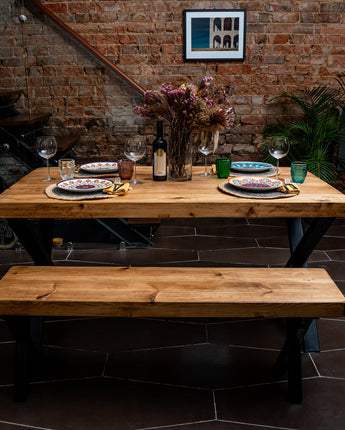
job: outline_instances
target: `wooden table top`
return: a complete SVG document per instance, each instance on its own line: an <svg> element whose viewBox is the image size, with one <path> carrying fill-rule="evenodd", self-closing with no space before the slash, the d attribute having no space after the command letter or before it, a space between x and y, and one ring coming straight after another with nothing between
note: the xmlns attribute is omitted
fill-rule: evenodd
<svg viewBox="0 0 345 430"><path fill-rule="evenodd" d="M152 168L148 166L138 166L137 171L137 177L145 183L135 186L125 196L106 199L91 200L67 201L48 198L44 190L50 183L40 181L48 174L46 168L39 168L30 173L15 184L0 194L0 218L141 218L192 217L298 217L340 217L345 216L345 195L309 173L305 182L300 185L300 194L289 198L273 199L249 199L228 195L218 190L218 184L225 181L214 177L200 177L199 173L204 169L200 166L193 167L193 177L192 181L178 183L170 181L156 182L152 181ZM282 168L281 178L289 177L290 168ZM58 168L52 168L51 173L53 177L59 178Z"/></svg>

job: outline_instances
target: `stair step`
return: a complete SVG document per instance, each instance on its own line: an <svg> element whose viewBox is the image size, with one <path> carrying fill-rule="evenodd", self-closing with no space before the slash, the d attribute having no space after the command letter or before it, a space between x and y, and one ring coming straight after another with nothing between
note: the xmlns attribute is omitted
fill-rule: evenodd
<svg viewBox="0 0 345 430"><path fill-rule="evenodd" d="M56 136L56 139L58 148L58 152L64 152L73 147L75 143L79 140L81 136L71 135L73 136Z"/></svg>
<svg viewBox="0 0 345 430"><path fill-rule="evenodd" d="M51 114L52 113L37 113L33 114L22 114L16 115L3 119L0 120L0 127L10 127L23 126L33 124L39 122L46 121L50 118Z"/></svg>
<svg viewBox="0 0 345 430"><path fill-rule="evenodd" d="M73 135L69 136L55 136L57 143L58 153L62 153L67 151L74 146L75 143L79 140L81 136ZM32 152L36 152L36 146L34 145L30 148Z"/></svg>
<svg viewBox="0 0 345 430"><path fill-rule="evenodd" d="M6 98L11 97L17 95L23 94L24 92L24 90L22 90L18 89L20 90L4 91L0 91L0 98Z"/></svg>

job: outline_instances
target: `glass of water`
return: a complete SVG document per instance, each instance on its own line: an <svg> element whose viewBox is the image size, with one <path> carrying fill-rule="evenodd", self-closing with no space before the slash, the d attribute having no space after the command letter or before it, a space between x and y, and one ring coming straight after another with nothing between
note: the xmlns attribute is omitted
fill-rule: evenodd
<svg viewBox="0 0 345 430"><path fill-rule="evenodd" d="M58 161L59 171L60 175L63 180L71 179L74 177L75 169L75 160L73 159L61 159Z"/></svg>

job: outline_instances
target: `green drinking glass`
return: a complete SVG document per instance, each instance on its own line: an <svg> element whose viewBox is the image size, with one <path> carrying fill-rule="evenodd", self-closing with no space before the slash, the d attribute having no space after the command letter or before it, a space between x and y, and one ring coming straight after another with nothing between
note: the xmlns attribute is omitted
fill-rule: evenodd
<svg viewBox="0 0 345 430"><path fill-rule="evenodd" d="M218 178L223 179L227 179L230 173L231 169L231 159L227 159L223 158L225 159L217 159L216 162L216 169Z"/></svg>

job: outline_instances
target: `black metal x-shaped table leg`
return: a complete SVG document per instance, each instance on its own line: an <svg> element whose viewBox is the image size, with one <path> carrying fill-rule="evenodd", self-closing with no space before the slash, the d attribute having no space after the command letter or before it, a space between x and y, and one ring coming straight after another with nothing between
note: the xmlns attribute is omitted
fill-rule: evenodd
<svg viewBox="0 0 345 430"><path fill-rule="evenodd" d="M287 338L277 361L277 368L283 369L287 363L288 371L288 390L289 400L294 403L300 403L302 400L302 385L301 362L301 345L304 340L304 348L306 352L315 351L319 351L319 343L315 319L305 318L287 318L286 326ZM287 220L288 231L290 243L291 256L285 267L307 267L307 259L313 251L332 223L335 218L314 218L305 232L304 232L301 218L292 218Z"/></svg>

